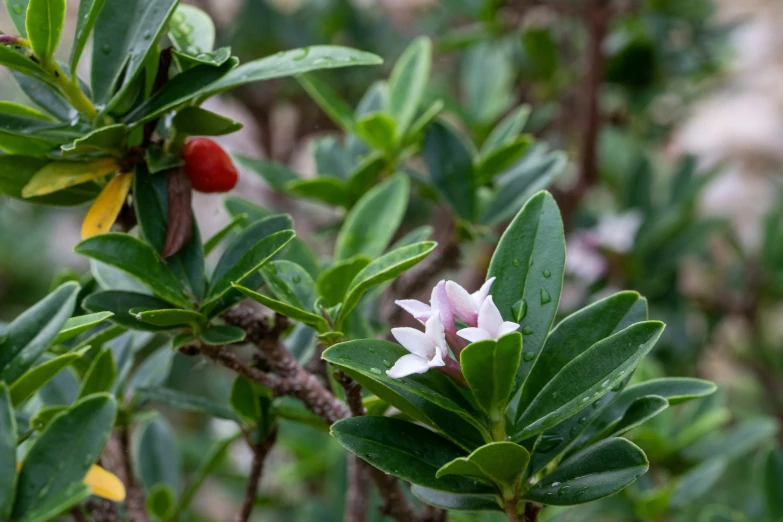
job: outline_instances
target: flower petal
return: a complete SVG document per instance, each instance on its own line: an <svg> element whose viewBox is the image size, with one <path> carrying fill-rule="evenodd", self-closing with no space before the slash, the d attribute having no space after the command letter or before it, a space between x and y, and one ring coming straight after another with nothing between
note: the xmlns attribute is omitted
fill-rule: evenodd
<svg viewBox="0 0 783 522"><path fill-rule="evenodd" d="M485 300L479 309L478 320L478 324L479 328L486 330L493 339L497 339L499 335L498 333L503 321L502 317L497 307L494 303L492 296L490 295Z"/></svg>
<svg viewBox="0 0 783 522"><path fill-rule="evenodd" d="M124 501L126 494L125 487L118 477L97 465L92 465L83 481L90 489L93 494L102 498L118 502Z"/></svg>
<svg viewBox="0 0 783 522"><path fill-rule="evenodd" d="M472 294L472 297L475 303L483 303L486 298L490 293L490 289L496 278L492 277L483 284L480 289Z"/></svg>
<svg viewBox="0 0 783 522"><path fill-rule="evenodd" d="M395 303L411 315L417 320L423 323L432 315L433 311L431 307L425 303L417 300L410 299L408 300L396 300Z"/></svg>
<svg viewBox="0 0 783 522"><path fill-rule="evenodd" d="M397 379L405 377L412 374L420 374L425 372L430 368L427 360L415 354L407 354L398 359L392 368L386 371L386 373L389 377Z"/></svg>
<svg viewBox="0 0 783 522"><path fill-rule="evenodd" d="M427 321L425 325L425 335L431 344L439 349L445 349L446 344L444 327L438 314L434 314Z"/></svg>
<svg viewBox="0 0 783 522"><path fill-rule="evenodd" d="M519 324L512 322L508 321L504 321L501 325L498 331L498 338L510 333L517 331L519 327Z"/></svg>
<svg viewBox="0 0 783 522"><path fill-rule="evenodd" d="M400 328L393 328L391 331L392 334L399 343L410 352L427 360L431 359L434 354L435 348L430 339L425 333L413 328L405 327Z"/></svg>
<svg viewBox="0 0 783 522"><path fill-rule="evenodd" d="M441 280L433 289L431 296L431 305L433 309L438 311L442 323L446 331L455 331L454 320L454 314L446 289L446 280Z"/></svg>
<svg viewBox="0 0 783 522"><path fill-rule="evenodd" d="M460 285L452 281L447 281L445 287L452 309L455 315L469 326L477 326L477 305L470 294Z"/></svg>
<svg viewBox="0 0 783 522"><path fill-rule="evenodd" d="M476 342L491 339L491 335L487 331L480 328L471 327L465 328L458 331L456 334L470 342Z"/></svg>

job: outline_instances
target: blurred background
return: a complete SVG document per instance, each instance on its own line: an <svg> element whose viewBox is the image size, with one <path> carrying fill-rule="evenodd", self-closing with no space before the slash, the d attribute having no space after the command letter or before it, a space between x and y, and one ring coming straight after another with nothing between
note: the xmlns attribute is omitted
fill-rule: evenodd
<svg viewBox="0 0 783 522"><path fill-rule="evenodd" d="M544 511L544 519L569 521L624 520L775 520L762 496L766 452L776 444L783 415L783 93L783 4L778 0L631 0L613 3L611 17L600 13L610 1L592 0L205 0L184 2L208 11L217 23L217 46L227 45L245 61L295 47L327 43L347 45L382 55L386 66L342 69L322 75L353 106L373 82L387 77L390 66L415 36L428 34L435 44L435 61L426 97L445 101L445 116L479 142L512 108L528 103L533 110L524 130L550 149L566 151L569 164L551 187L566 220L568 258L561 316L618 289L636 289L650 300L651 317L667 322L665 337L639 372L645 379L660 375L701 377L718 382L720 394L663 416L629 434L651 457L651 473L617 496L588 506ZM286 79L255 84L208 102L207 107L245 124L240 132L219 139L229 152L281 162L302 175L315 175L314 144L341 137L336 125L315 105L297 82ZM44 209L0 196L0 321L8 321L46 293L55 280L90 269L85 260L72 253L85 209ZM268 461L254 521L342 521L345 481L345 454L323 429L281 421L278 443ZM322 253L338 216L328 208L275 193L262 178L247 170L235 192L261 206L294 214L298 233ZM193 521L230 521L239 503L251 457L242 441L233 445L197 499ZM188 477L214 442L237 433L234 424L164 409L183 451L169 455L167 465ZM166 386L219 399L227 397L232 379L211 365L176 356ZM460 261L443 276L466 281L483 277L492 244L477 242L462 250ZM230 221L218 197L197 195L194 203L204 238ZM28 103L24 92L5 71L0 71L0 98ZM69 384L66 371L53 386L50 400L68 402ZM408 220L429 220L436 230L447 226L437 213L417 217L414 205ZM73 31L78 2L73 1L65 34ZM452 520L493 520L490 515L453 515ZM13 32L4 11L0 31Z"/></svg>

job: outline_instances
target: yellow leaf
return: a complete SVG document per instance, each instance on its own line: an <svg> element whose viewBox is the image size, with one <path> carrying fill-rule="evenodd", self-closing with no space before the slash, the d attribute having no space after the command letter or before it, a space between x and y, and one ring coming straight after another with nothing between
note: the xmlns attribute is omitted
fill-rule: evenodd
<svg viewBox="0 0 783 522"><path fill-rule="evenodd" d="M105 499L120 502L124 500L126 495L126 491L124 485L117 476L97 465L92 465L87 474L83 479L83 483L88 486L93 494ZM17 473L22 467L22 462L18 462L16 466Z"/></svg>
<svg viewBox="0 0 783 522"><path fill-rule="evenodd" d="M82 226L82 240L108 231L114 223L124 203L130 189L132 178L132 173L124 173L116 176L107 184L95 200L84 219Z"/></svg>
<svg viewBox="0 0 783 522"><path fill-rule="evenodd" d="M45 195L76 185L97 179L118 171L119 165L114 158L103 158L94 161L84 162L56 161L48 164L34 174L22 191L22 196L26 198Z"/></svg>

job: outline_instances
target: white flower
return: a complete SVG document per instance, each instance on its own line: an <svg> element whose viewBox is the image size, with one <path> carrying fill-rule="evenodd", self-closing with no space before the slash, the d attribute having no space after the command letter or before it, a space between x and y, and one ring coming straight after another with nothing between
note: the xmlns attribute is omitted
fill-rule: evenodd
<svg viewBox="0 0 783 522"><path fill-rule="evenodd" d="M446 282L445 289L453 314L470 327L476 327L480 310L488 295L495 278L494 277L489 279L482 285L480 289L472 294L468 293L463 287L452 281Z"/></svg>
<svg viewBox="0 0 783 522"><path fill-rule="evenodd" d="M395 303L413 316L417 320L424 324L432 316L435 311L440 311L442 325L446 326L453 321L453 316L446 292L445 288L446 282L442 279L432 290L430 303L429 305L420 301L411 299L394 301Z"/></svg>
<svg viewBox="0 0 783 522"><path fill-rule="evenodd" d="M448 356L448 350L444 334L444 329L438 314L432 314L425 324L425 332L406 327L392 329L391 333L399 343L411 353L398 359L392 368L386 372L389 377L399 379L415 373L419 374L426 372L429 368L445 366L444 358Z"/></svg>
<svg viewBox="0 0 783 522"><path fill-rule="evenodd" d="M478 327L469 327L458 331L456 334L470 342L475 342L483 340L492 339L496 340L506 334L514 332L519 328L519 324L508 321L503 321L502 317L497 307L494 303L492 295L486 297L478 312L477 323Z"/></svg>

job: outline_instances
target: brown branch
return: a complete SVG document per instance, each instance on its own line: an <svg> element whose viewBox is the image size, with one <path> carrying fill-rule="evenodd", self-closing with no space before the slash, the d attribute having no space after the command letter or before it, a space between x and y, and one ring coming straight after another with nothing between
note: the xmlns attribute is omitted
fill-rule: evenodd
<svg viewBox="0 0 783 522"><path fill-rule="evenodd" d="M539 514L544 506L531 502L527 502L525 505L525 509L523 517L522 522L537 522Z"/></svg>
<svg viewBox="0 0 783 522"><path fill-rule="evenodd" d="M133 470L130 447L130 439L129 428L125 425L121 425L113 432L106 449L107 453L114 465L113 470L124 485L126 490L125 506L129 522L148 522L144 492L136 480Z"/></svg>
<svg viewBox="0 0 783 522"><path fill-rule="evenodd" d="M255 499L259 484L263 471L263 467L266 457L270 451L276 440L277 433L277 429L273 428L265 439L258 443L254 443L248 440L248 444L253 452L253 458L249 475L246 485L243 503L240 511L235 518L235 522L247 522L249 519L255 504Z"/></svg>
<svg viewBox="0 0 783 522"><path fill-rule="evenodd" d="M346 493L346 502L344 522L364 522L367 518L367 514L369 495L369 481L370 473L368 464L351 453L348 457L348 487ZM342 371L337 370L333 373L336 379L344 389L346 401L353 416L363 416L366 412L362 401L361 386Z"/></svg>

